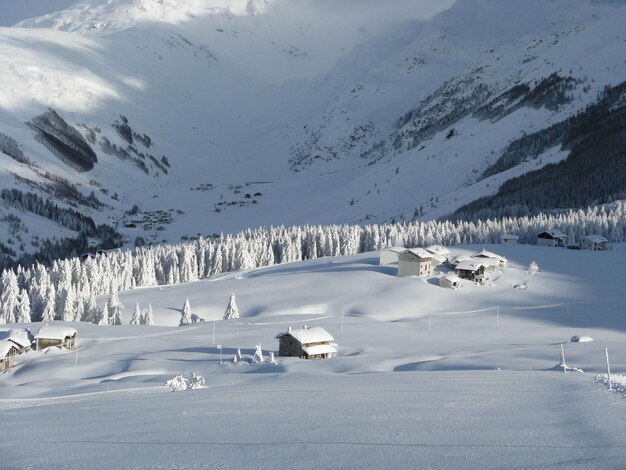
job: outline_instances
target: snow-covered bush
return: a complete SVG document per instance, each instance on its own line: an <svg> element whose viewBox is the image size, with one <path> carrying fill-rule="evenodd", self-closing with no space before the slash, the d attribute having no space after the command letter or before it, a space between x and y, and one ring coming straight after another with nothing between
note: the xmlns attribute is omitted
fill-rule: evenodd
<svg viewBox="0 0 626 470"><path fill-rule="evenodd" d="M205 381L204 377L199 375L195 373L191 373L188 378L183 377L183 375L178 375L171 379L166 382L164 386L165 388L169 388L173 391L180 391L198 389L204 388Z"/></svg>
<svg viewBox="0 0 626 470"><path fill-rule="evenodd" d="M256 347L255 353L252 360L255 363L264 363L265 359L260 344L257 344Z"/></svg>
<svg viewBox="0 0 626 470"><path fill-rule="evenodd" d="M534 276L539 270L539 266L538 265L535 261L531 261L531 262L528 269L529 274Z"/></svg>

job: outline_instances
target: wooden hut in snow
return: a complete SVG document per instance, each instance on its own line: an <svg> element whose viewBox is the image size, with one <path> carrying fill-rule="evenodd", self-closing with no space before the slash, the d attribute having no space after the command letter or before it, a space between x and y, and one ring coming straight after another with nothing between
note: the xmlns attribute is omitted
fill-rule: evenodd
<svg viewBox="0 0 626 470"><path fill-rule="evenodd" d="M380 251L379 260L379 265L386 265L398 262L398 255L406 250L407 248L395 246L397 247L392 247L384 249Z"/></svg>
<svg viewBox="0 0 626 470"><path fill-rule="evenodd" d="M500 241L502 245L508 245L510 246L517 245L519 241L519 236L517 235L505 233L500 236Z"/></svg>
<svg viewBox="0 0 626 470"><path fill-rule="evenodd" d="M544 231L540 232L537 236L537 244L541 246L560 247L565 247L567 243L567 236L560 230L555 229L550 231Z"/></svg>
<svg viewBox="0 0 626 470"><path fill-rule="evenodd" d="M9 341L5 340L0 342L0 373L5 372L13 366L13 357L19 353L16 345Z"/></svg>
<svg viewBox="0 0 626 470"><path fill-rule="evenodd" d="M404 251L398 255L398 276L409 276L414 275L422 277L430 275L432 271L432 254L421 248L413 248Z"/></svg>
<svg viewBox="0 0 626 470"><path fill-rule="evenodd" d="M36 343L36 350L39 351L49 347L56 347L70 349L75 349L77 345L77 332L75 328L59 325L51 325L45 324L39 331L35 337Z"/></svg>
<svg viewBox="0 0 626 470"><path fill-rule="evenodd" d="M454 274L449 274L439 279L439 284L441 287L453 289L457 289L461 287L461 279L458 275Z"/></svg>
<svg viewBox="0 0 626 470"><path fill-rule="evenodd" d="M320 327L316 327L310 328L305 325L303 328L297 329L288 328L287 332L280 333L276 337L279 342L279 356L288 357L298 357L304 359L325 359L334 357L337 351L333 336L324 329Z"/></svg>
<svg viewBox="0 0 626 470"><path fill-rule="evenodd" d="M580 245L580 249L588 249L594 251L603 250L607 249L608 240L601 235L595 234L587 235L581 238Z"/></svg>

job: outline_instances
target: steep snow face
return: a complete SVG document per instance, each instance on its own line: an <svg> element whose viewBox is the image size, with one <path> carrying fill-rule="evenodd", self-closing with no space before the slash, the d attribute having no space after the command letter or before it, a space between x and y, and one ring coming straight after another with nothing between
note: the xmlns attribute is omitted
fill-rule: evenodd
<svg viewBox="0 0 626 470"><path fill-rule="evenodd" d="M100 223L116 224L130 244L138 235L152 241L177 241L182 236L237 230L255 225L361 222L441 216L478 197L493 194L504 180L568 156L556 146L536 158L485 179L478 178L512 140L560 121L592 102L603 86L623 81L626 75L623 53L625 7L623 3L580 1L527 2L475 0L453 2L397 0L390 9L388 2L366 1L120 0L104 1L49 2L47 9L28 2L10 11L20 27L0 29L0 130L19 144L23 153L37 168L0 153L2 186L43 193L46 172L67 179L86 197L93 191L103 204L99 210L81 208ZM97 164L89 171L78 174L39 142L27 123L50 107L85 137L97 155ZM532 89L555 72L571 85L566 100L552 107L538 100L523 104L502 98L506 112L496 113L497 99L517 87ZM14 213L34 224L30 216L2 207L0 213ZM140 212L135 218L123 213L136 204ZM497 117L477 110L488 104ZM0 0L0 7L9 12L9 3Z"/></svg>

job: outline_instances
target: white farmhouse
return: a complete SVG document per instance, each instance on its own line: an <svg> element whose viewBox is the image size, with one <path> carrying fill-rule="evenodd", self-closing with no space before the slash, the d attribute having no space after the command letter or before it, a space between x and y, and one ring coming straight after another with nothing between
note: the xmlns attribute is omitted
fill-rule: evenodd
<svg viewBox="0 0 626 470"><path fill-rule="evenodd" d="M596 234L588 235L581 238L580 245L580 249L588 249L594 251L603 250L607 249L608 240L604 237L600 235Z"/></svg>
<svg viewBox="0 0 626 470"><path fill-rule="evenodd" d="M567 236L560 230L555 229L550 231L544 231L540 232L537 236L537 244L541 246L560 247L565 247L567 243Z"/></svg>
<svg viewBox="0 0 626 470"><path fill-rule="evenodd" d="M501 235L500 240L501 244L510 246L517 245L519 241L519 236L517 235L505 233Z"/></svg>
<svg viewBox="0 0 626 470"><path fill-rule="evenodd" d="M404 251L398 255L398 276L411 276L413 275L423 277L430 275L432 271L432 254L421 248L413 248Z"/></svg>
<svg viewBox="0 0 626 470"><path fill-rule="evenodd" d="M325 359L334 357L337 351L333 336L323 328L319 327L310 328L305 325L303 328L297 329L288 328L287 332L280 333L276 337L279 342L279 355L285 357L298 357L304 359Z"/></svg>
<svg viewBox="0 0 626 470"><path fill-rule="evenodd" d="M398 255L404 251L406 251L406 248L397 246L396 247L392 247L384 249L380 251L379 264L382 265L386 265L396 263L398 262Z"/></svg>

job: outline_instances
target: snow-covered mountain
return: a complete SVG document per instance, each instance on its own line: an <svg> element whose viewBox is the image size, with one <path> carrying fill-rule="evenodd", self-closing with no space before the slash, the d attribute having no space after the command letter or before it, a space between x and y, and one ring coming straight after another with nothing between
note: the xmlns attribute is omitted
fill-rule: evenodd
<svg viewBox="0 0 626 470"><path fill-rule="evenodd" d="M75 237L80 230L94 241L123 242L172 240L262 225L383 221L444 216L479 198L495 194L503 182L579 153L575 137L592 117L581 117L578 127L562 122L596 102L606 86L616 86L626 80L625 41L626 4L622 1L506 0L413 1L247 0L90 0L22 1L0 0L0 167L2 251L11 255L51 248L44 239ZM605 128L624 132L615 113L624 110L624 94L618 89L603 109L615 125L592 130L590 136L606 136ZM71 245L81 250L86 240ZM547 139L543 131L557 128Z"/></svg>

